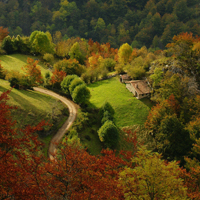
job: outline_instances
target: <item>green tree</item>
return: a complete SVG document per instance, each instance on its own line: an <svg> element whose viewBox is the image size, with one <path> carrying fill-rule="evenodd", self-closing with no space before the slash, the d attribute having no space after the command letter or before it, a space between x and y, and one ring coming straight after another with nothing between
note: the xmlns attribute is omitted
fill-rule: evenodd
<svg viewBox="0 0 200 200"><path fill-rule="evenodd" d="M98 131L98 134L101 142L103 142L106 146L107 147L113 149L115 148L118 142L119 136L119 132L117 128L112 121L109 120L107 121L102 125Z"/></svg>
<svg viewBox="0 0 200 200"><path fill-rule="evenodd" d="M107 69L109 71L114 71L115 65L116 65L116 61L114 59L110 58L107 58L103 59L103 60L100 65L102 65L100 66L104 69Z"/></svg>
<svg viewBox="0 0 200 200"><path fill-rule="evenodd" d="M61 85L62 91L69 95L70 94L69 87L71 83L74 79L78 78L78 76L76 75L67 75L63 80L61 83Z"/></svg>
<svg viewBox="0 0 200 200"><path fill-rule="evenodd" d="M30 35L30 39L29 39L31 47L31 51L34 53L38 53L44 55L46 53L53 53L54 49L52 48L54 48L52 44L50 38L49 40L48 34L40 31L35 31Z"/></svg>
<svg viewBox="0 0 200 200"><path fill-rule="evenodd" d="M81 76L85 71L85 66L80 64L76 59L62 59L64 60L60 60L53 65L54 69L61 70L65 72L65 73L69 75L78 74L76 75Z"/></svg>
<svg viewBox="0 0 200 200"><path fill-rule="evenodd" d="M98 18L97 22L96 23L95 30L96 32L104 30L106 27L106 25L103 19L102 18Z"/></svg>
<svg viewBox="0 0 200 200"><path fill-rule="evenodd" d="M86 58L83 52L81 52L80 46L78 42L75 42L70 49L69 54L70 58L73 59L77 59L75 60L79 61L79 63L83 65L85 62Z"/></svg>
<svg viewBox="0 0 200 200"><path fill-rule="evenodd" d="M180 21L186 22L189 18L190 17L189 14L189 8L187 6L187 1L185 0L179 0L179 2L178 0L174 6L174 12Z"/></svg>
<svg viewBox="0 0 200 200"><path fill-rule="evenodd" d="M183 164L184 158L184 156L188 155L192 147L192 142L190 138L189 131L185 130L185 126L180 122L175 113L174 115L169 115L165 116L160 125L158 128L158 132L159 132L155 137L157 145L158 152L162 154L165 159L172 160L179 160L182 162L179 164Z"/></svg>
<svg viewBox="0 0 200 200"><path fill-rule="evenodd" d="M112 115L106 110L103 115L103 117L101 121L102 125L103 124L107 121L113 121L113 115Z"/></svg>
<svg viewBox="0 0 200 200"><path fill-rule="evenodd" d="M87 103L89 101L91 94L90 96L90 91L86 86L85 84L80 84L82 85L79 85L74 89L72 94L71 95L74 102L80 105L83 104Z"/></svg>
<svg viewBox="0 0 200 200"><path fill-rule="evenodd" d="M139 199L152 200L171 200L180 199L187 200L187 188L183 184L183 180L179 177L180 171L177 163L173 161L166 164L165 160L161 160L161 155L157 153L153 153L148 151L144 148L139 148L139 149L135 156L133 157L132 162L135 167L133 168L126 168L120 173L119 180L120 186L122 186L124 191L124 196L126 200L130 200L131 199L135 200Z"/></svg>
<svg viewBox="0 0 200 200"><path fill-rule="evenodd" d="M100 117L103 118L104 114L106 111L112 116L114 116L115 112L115 111L109 102L106 101L101 107L99 111Z"/></svg>
<svg viewBox="0 0 200 200"><path fill-rule="evenodd" d="M14 45L13 39L9 36L7 36L3 39L2 43L1 48L7 52L9 54L11 54L15 52L16 50L15 46Z"/></svg>
<svg viewBox="0 0 200 200"><path fill-rule="evenodd" d="M76 78L72 80L70 86L69 84L69 88L70 94L73 94L74 89L78 86L82 84L85 84L84 81L79 78Z"/></svg>
<svg viewBox="0 0 200 200"><path fill-rule="evenodd" d="M159 86L161 81L163 78L163 72L161 68L157 67L156 67L154 71L154 75L153 73L150 77L152 81L153 79L153 87L158 87Z"/></svg>
<svg viewBox="0 0 200 200"><path fill-rule="evenodd" d="M119 63L124 64L126 64L130 62L131 61L132 47L127 43L123 44L119 49L118 54L119 59L118 57Z"/></svg>

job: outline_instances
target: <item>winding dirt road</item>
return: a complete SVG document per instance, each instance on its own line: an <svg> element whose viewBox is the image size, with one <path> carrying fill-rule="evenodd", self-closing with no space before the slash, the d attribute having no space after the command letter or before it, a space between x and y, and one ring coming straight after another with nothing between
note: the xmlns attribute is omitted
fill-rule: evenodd
<svg viewBox="0 0 200 200"><path fill-rule="evenodd" d="M50 143L48 153L50 160L53 160L56 153L56 148L59 143L66 132L70 127L76 118L77 112L77 105L75 104L71 101L66 98L55 93L49 90L36 87L32 88L36 91L49 95L58 99L64 103L65 104L66 104L69 110L69 116L67 120L63 125L52 139Z"/></svg>

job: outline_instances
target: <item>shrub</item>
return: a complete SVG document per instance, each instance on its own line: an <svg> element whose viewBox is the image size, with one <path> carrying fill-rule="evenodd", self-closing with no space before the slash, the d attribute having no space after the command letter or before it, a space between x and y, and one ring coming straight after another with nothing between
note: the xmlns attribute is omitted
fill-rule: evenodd
<svg viewBox="0 0 200 200"><path fill-rule="evenodd" d="M105 102L100 109L99 113L101 118L105 117L104 116L104 114L107 110L109 114L113 117L115 112L113 108L109 102Z"/></svg>
<svg viewBox="0 0 200 200"><path fill-rule="evenodd" d="M103 68L107 68L106 69L111 72L112 70L113 72L116 64L116 60L115 62L114 59L110 58L105 58L102 62L102 64L101 64Z"/></svg>
<svg viewBox="0 0 200 200"><path fill-rule="evenodd" d="M13 77L9 79L10 85L10 86L15 88L18 89L19 89L20 82L18 78L14 77Z"/></svg>
<svg viewBox="0 0 200 200"><path fill-rule="evenodd" d="M79 64L79 62L75 59L64 59L62 60L61 60L54 64L54 69L56 69L64 71L69 75L71 75L75 74L79 76L83 75L81 74L85 72L85 67L83 65Z"/></svg>
<svg viewBox="0 0 200 200"><path fill-rule="evenodd" d="M106 110L103 115L103 117L101 121L102 125L103 124L107 121L109 121L107 120L113 121L113 116Z"/></svg>
<svg viewBox="0 0 200 200"><path fill-rule="evenodd" d="M46 53L45 55L44 53L43 59L47 62L52 64L53 60L54 60L54 56L52 54L48 53Z"/></svg>
<svg viewBox="0 0 200 200"><path fill-rule="evenodd" d="M8 53L6 54L11 54L15 52L16 49L15 48L13 40L10 36L7 36L7 38L6 36L2 42L2 46L1 46L3 50L4 50Z"/></svg>
<svg viewBox="0 0 200 200"><path fill-rule="evenodd" d="M86 83L82 82L84 81L79 78L74 78L76 79L73 79L69 87L70 94L72 94L74 90L78 85L84 84Z"/></svg>
<svg viewBox="0 0 200 200"><path fill-rule="evenodd" d="M101 70L101 76L104 80L105 77L106 79L108 75L108 70L105 68Z"/></svg>
<svg viewBox="0 0 200 200"><path fill-rule="evenodd" d="M102 141L106 146L107 147L113 149L115 148L118 142L119 134L117 127L116 127L112 121L109 120L105 122L98 131L98 134L101 142Z"/></svg>
<svg viewBox="0 0 200 200"><path fill-rule="evenodd" d="M81 75L81 79L87 84L89 84L91 80L91 75L88 73L86 72Z"/></svg>
<svg viewBox="0 0 200 200"><path fill-rule="evenodd" d="M69 75L65 77L61 83L61 87L62 91L69 95L70 94L69 87L72 81L76 78L78 78L78 76L76 75Z"/></svg>
<svg viewBox="0 0 200 200"><path fill-rule="evenodd" d="M0 79L5 79L5 72L2 66L1 67L1 62L0 65Z"/></svg>
<svg viewBox="0 0 200 200"><path fill-rule="evenodd" d="M15 87L17 89L31 89L32 87L31 83L26 76L25 76L21 73L20 73L17 71L13 71L9 72L6 76L6 79L10 82L10 86L13 87Z"/></svg>
<svg viewBox="0 0 200 200"><path fill-rule="evenodd" d="M80 105L88 102L88 101L90 97L90 92L88 88L87 88L85 84L82 84L76 87L71 95L74 102Z"/></svg>

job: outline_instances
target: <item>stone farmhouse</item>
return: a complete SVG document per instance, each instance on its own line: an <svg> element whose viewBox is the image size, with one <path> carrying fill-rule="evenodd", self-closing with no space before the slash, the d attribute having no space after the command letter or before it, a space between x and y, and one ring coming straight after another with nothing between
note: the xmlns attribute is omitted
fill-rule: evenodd
<svg viewBox="0 0 200 200"><path fill-rule="evenodd" d="M151 89L148 84L147 81L143 80L132 80L131 81L127 81L125 82L126 86L126 87L129 91L133 93L133 94L137 99L141 99L145 97L149 97L151 93Z"/></svg>

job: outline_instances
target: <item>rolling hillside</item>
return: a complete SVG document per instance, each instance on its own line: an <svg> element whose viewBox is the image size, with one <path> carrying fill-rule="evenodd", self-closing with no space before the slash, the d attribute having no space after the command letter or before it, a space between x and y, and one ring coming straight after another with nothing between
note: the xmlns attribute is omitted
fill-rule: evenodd
<svg viewBox="0 0 200 200"><path fill-rule="evenodd" d="M107 101L112 105L115 110L115 117L117 126L120 127L129 126L137 124L143 124L146 120L149 111L152 105L152 104L149 99L144 99L138 100L126 89L125 84L120 83L119 79L118 77L114 77L114 78L102 81L97 82L89 85L88 87L89 87L91 93L91 97L90 101L92 105L98 108L99 108L103 105L105 101Z"/></svg>

